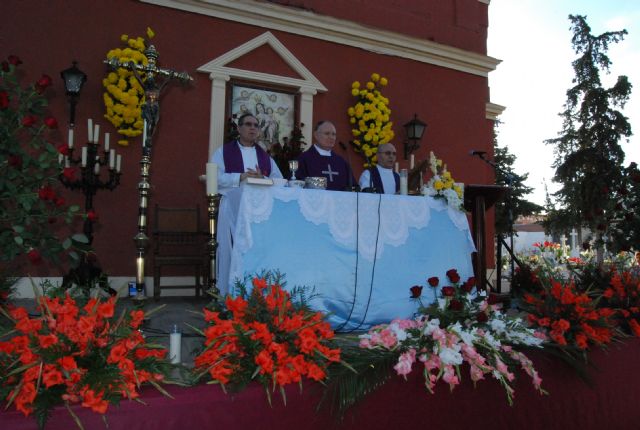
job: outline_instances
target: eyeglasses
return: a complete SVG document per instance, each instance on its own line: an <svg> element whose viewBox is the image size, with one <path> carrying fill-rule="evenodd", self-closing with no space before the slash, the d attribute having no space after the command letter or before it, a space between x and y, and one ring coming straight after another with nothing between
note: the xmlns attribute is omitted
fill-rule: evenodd
<svg viewBox="0 0 640 430"><path fill-rule="evenodd" d="M392 155L394 156L398 153L391 151L382 151L384 152L379 152L379 154L387 155L388 156Z"/></svg>
<svg viewBox="0 0 640 430"><path fill-rule="evenodd" d="M243 126L259 128L259 124L258 123L248 122L249 123L245 122L244 123L240 125Z"/></svg>

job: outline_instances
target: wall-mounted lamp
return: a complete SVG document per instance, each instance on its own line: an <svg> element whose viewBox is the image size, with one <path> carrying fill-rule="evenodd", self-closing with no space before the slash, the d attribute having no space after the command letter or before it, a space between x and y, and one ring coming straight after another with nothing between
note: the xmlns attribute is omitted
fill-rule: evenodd
<svg viewBox="0 0 640 430"><path fill-rule="evenodd" d="M410 154L419 148L420 145L419 142L421 139L427 126L427 124L418 119L417 114L414 114L414 118L402 126L405 128L407 139L404 143L404 159L407 160Z"/></svg>
<svg viewBox="0 0 640 430"><path fill-rule="evenodd" d="M77 61L72 61L72 67L62 71L60 74L64 82L66 94L69 98L70 110L70 126L73 127L75 123L75 108L77 103L77 99L84 84L87 80L87 75L79 69L77 67Z"/></svg>

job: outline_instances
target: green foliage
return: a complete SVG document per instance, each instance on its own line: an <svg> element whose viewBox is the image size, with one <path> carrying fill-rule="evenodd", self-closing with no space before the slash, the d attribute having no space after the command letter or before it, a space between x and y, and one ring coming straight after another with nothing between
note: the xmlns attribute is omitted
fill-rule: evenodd
<svg viewBox="0 0 640 430"><path fill-rule="evenodd" d="M66 147L56 148L48 139L49 132L57 127L57 121L46 113L47 101L42 94L51 83L51 78L44 75L35 83L21 87L18 66L22 63L18 57L10 56L0 69L0 166L3 172L0 178L0 261L15 266L18 257L26 255L31 263L38 264L43 258L59 264L61 255L69 251L72 246L71 240L61 236L58 226L61 220L69 224L79 208L75 206L69 206L57 191L58 179L63 170L58 161L59 154L65 151Z"/></svg>
<svg viewBox="0 0 640 430"><path fill-rule="evenodd" d="M622 170L624 154L619 142L631 135L631 128L627 118L617 109L622 109L629 98L631 86L626 76L620 76L612 87L604 88L600 79L600 71L608 72L611 62L607 55L609 44L622 41L627 30L604 33L594 37L584 16L570 15L573 48L578 56L572 63L575 74L572 87L568 89L565 110L560 114L563 118L563 127L557 138L546 140L547 144L554 146L555 160L553 166L556 170L554 180L562 185L554 195L561 209L549 213L550 224L554 223L554 217L561 217L563 224L583 225L596 232L600 238L606 233L624 181Z"/></svg>
<svg viewBox="0 0 640 430"><path fill-rule="evenodd" d="M506 234L511 232L512 228L509 213L510 209L513 223L520 216L526 216L539 213L543 210L543 207L525 199L525 196L529 194L533 189L524 184L528 177L528 173L520 175L516 174L513 169L513 165L516 159L515 155L511 154L507 147L502 148L498 146L494 135L494 159L497 167L496 172L496 184L508 187L509 192L505 199L496 204L496 214L495 225L497 234Z"/></svg>
<svg viewBox="0 0 640 430"><path fill-rule="evenodd" d="M636 251L640 249L640 171L636 163L632 162L622 173L623 181L620 187L617 191L618 198L611 217L610 227L608 231L609 237L608 248L612 251L628 251L633 247Z"/></svg>

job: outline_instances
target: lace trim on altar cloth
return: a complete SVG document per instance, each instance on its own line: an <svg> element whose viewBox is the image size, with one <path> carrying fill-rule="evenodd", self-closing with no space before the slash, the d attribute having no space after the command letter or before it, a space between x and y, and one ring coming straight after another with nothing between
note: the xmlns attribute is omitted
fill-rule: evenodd
<svg viewBox="0 0 640 430"><path fill-rule="evenodd" d="M333 239L338 243L349 248L354 248L357 240L359 253L364 258L371 261L382 256L385 246L401 246L407 242L410 228L421 229L427 227L431 219L431 209L440 212L445 211L453 224L460 231L469 231L469 225L465 214L446 205L444 201L430 197L413 197L402 199L393 196L349 193L329 193L322 190L304 190L297 188L275 187L248 187L244 188L238 212L238 220L234 240L234 251L244 253L253 247L251 224L263 222L270 218L275 199L285 202L297 201L301 215L308 221L316 225L327 224ZM361 233L378 230L378 220L380 220L379 236ZM471 235L467 234L470 248L475 250ZM357 218L358 212L360 215L358 227ZM357 235L357 227L361 234Z"/></svg>

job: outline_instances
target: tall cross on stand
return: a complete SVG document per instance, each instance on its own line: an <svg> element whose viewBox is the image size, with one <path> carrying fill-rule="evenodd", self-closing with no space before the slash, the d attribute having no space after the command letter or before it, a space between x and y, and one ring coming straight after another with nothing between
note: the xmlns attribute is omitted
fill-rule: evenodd
<svg viewBox="0 0 640 430"><path fill-rule="evenodd" d="M139 195L138 231L133 239L137 250L136 265L136 300L144 300L145 279L144 274L145 254L149 244L149 239L147 235L147 211L150 186L149 177L151 160L152 138L159 120L160 114L159 100L162 89L172 80L176 79L184 83L194 80L187 72L176 72L172 70L158 67L157 61L160 55L152 44L143 52L149 61L147 65L137 64L133 61L122 63L114 57L104 62L114 69L123 68L132 71L145 91L145 102L142 108L142 116L144 120L142 157L141 162L141 180L138 185Z"/></svg>
<svg viewBox="0 0 640 430"><path fill-rule="evenodd" d="M339 172L335 172L331 170L331 166L332 165L328 164L328 169L329 170L320 172L327 175L329 175L329 181L332 182L333 182L333 175L339 176Z"/></svg>
<svg viewBox="0 0 640 430"><path fill-rule="evenodd" d="M575 228L573 228L570 233L571 239L571 256L574 257L578 257L579 255L579 251L577 248L577 240L578 234Z"/></svg>

